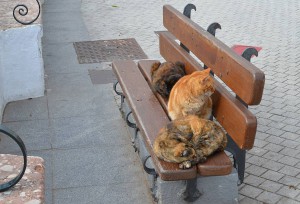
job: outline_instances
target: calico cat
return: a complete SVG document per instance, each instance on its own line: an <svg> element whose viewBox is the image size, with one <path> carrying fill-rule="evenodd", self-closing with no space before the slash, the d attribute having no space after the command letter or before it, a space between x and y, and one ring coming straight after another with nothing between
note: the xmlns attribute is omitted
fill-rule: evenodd
<svg viewBox="0 0 300 204"><path fill-rule="evenodd" d="M151 70L151 82L154 89L157 92L165 98L167 99L168 98L172 88L177 81L182 77L185 75L185 67L183 63L179 62L174 63L170 62L165 62L161 64L160 62L157 62L152 65Z"/></svg>
<svg viewBox="0 0 300 204"><path fill-rule="evenodd" d="M224 150L227 144L227 138L223 130L217 124L212 121L200 118L194 115L190 115L183 118L177 119L172 121L160 130L155 140L153 145L153 149L158 158L168 162L172 162L179 163L179 168L185 169L190 167L200 162L206 161L207 157L217 151Z"/></svg>
<svg viewBox="0 0 300 204"><path fill-rule="evenodd" d="M215 90L214 85L214 81L210 74L210 68L200 71L196 71L189 75L183 76L185 77L180 78L171 91L169 98L168 105L168 114L172 120L183 117L189 115L196 115L201 118L208 119L210 118L212 110L212 103L211 96Z"/></svg>

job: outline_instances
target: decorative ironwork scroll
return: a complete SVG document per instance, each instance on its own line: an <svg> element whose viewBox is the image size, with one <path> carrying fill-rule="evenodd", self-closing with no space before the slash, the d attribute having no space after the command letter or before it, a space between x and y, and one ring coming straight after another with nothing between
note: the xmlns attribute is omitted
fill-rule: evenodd
<svg viewBox="0 0 300 204"><path fill-rule="evenodd" d="M36 0L36 1L38 5L38 13L37 15L33 20L26 22L19 19L18 20L18 16L16 16L16 12L17 13L21 16L25 16L27 15L29 10L27 6L24 4L18 4L18 5L14 7L13 12L13 16L16 21L24 25L29 25L36 21L40 15L40 11L41 7L39 1L40 0Z"/></svg>

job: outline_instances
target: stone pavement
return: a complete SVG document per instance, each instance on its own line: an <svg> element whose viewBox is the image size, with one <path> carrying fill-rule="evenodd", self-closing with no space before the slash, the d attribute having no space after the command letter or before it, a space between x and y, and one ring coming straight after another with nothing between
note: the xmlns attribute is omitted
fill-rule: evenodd
<svg viewBox="0 0 300 204"><path fill-rule="evenodd" d="M141 185L141 180L144 180L140 164L130 145L130 140L124 136L126 129L117 108L111 88L111 84L93 85L88 75L88 69L111 69L107 64L78 64L72 42L87 40L99 40L135 37L149 58L159 59L158 40L153 31L164 30L162 23L162 5L170 4L181 11L187 3L194 3L198 11L192 13L192 19L205 28L212 22L219 22L223 30L218 30L216 36L230 46L237 44L254 45L263 47L258 56L251 61L265 72L266 82L263 100L259 106L249 107L258 117L258 129L254 148L247 152L247 158L245 183L239 187L240 203L300 203L300 94L300 71L296 71L300 64L299 55L300 35L300 3L296 0L279 1L273 0L268 1L208 0L186 2L165 0L160 1L108 0L47 0L43 7L43 18L44 32L43 51L47 83L46 97L10 103L6 108L3 123L14 130L24 139L30 155L42 156L46 163L46 195L47 203L151 203L151 199L145 185ZM6 151L12 151L12 147L5 141L0 143L1 151L9 146Z"/></svg>
<svg viewBox="0 0 300 204"><path fill-rule="evenodd" d="M28 155L44 157L46 177L45 183L46 193L46 203L64 204L101 203L140 203L141 199L145 203L151 203L151 198L146 187L140 162L132 147L128 133L114 98L112 84L101 84L93 85L90 79L88 69L107 69L107 67L99 64L79 64L76 57L73 42L86 40L90 39L80 12L81 0L47 0L43 6L43 55L46 77L46 91L44 97L10 103L6 107L3 119L3 123L18 134L23 139L28 151ZM0 135L0 153L18 152L17 146L10 140Z"/></svg>

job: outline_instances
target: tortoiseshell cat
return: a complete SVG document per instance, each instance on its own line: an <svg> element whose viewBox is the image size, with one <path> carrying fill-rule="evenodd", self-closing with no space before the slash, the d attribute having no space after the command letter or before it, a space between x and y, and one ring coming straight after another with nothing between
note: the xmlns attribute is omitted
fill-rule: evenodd
<svg viewBox="0 0 300 204"><path fill-rule="evenodd" d="M172 162L179 163L179 168L185 169L189 168L197 163L206 161L207 157L217 151L224 150L227 144L227 138L221 127L216 124L212 121L200 118L194 115L189 115L189 116L171 121L171 122L160 130L154 142L153 147L155 153L159 158L168 162Z"/></svg>
<svg viewBox="0 0 300 204"><path fill-rule="evenodd" d="M183 117L189 115L196 115L201 118L208 119L210 118L212 110L212 103L211 96L215 90L214 85L214 81L210 74L210 68L200 71L196 71L189 75L183 76L185 77L180 78L171 91L169 98L168 105L168 111L169 115L172 120Z"/></svg>
<svg viewBox="0 0 300 204"><path fill-rule="evenodd" d="M185 67L183 63L179 62L174 63L170 62L165 62L161 64L160 62L157 62L152 65L151 70L151 75L152 85L155 91L157 92L165 98L168 98L172 88L177 81L182 77L185 75Z"/></svg>

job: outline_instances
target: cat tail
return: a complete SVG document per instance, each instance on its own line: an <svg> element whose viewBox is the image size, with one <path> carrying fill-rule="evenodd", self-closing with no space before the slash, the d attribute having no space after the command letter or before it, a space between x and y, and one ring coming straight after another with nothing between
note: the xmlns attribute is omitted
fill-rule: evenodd
<svg viewBox="0 0 300 204"><path fill-rule="evenodd" d="M149 73L151 73L151 77L153 77L154 73L155 71L156 73L156 70L160 67L161 63L160 62L156 62L152 64L151 68L151 72Z"/></svg>

